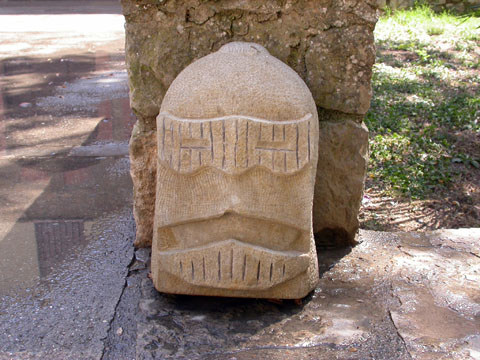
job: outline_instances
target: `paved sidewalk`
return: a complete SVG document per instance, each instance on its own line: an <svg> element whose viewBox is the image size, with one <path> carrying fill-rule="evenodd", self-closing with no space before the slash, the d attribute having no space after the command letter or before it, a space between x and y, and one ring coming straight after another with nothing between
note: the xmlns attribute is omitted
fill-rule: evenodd
<svg viewBox="0 0 480 360"><path fill-rule="evenodd" d="M122 292L133 252L134 223L131 215L132 186L129 174L128 141L135 119L129 108L127 78L124 62L124 21L118 2L28 1L0 1L0 328L3 335L0 341L0 359L85 359L101 357L116 305Z"/></svg>
<svg viewBox="0 0 480 360"><path fill-rule="evenodd" d="M132 186L129 174L128 141L135 119L129 108L127 78L125 69L123 21L118 3L111 1L0 1L0 334L0 359L400 359L480 359L480 229L446 230L429 233L388 233L361 231L359 245L352 249L318 249L321 275L317 289L301 302L176 296L160 294L154 290L148 276L150 249L133 250Z"/></svg>

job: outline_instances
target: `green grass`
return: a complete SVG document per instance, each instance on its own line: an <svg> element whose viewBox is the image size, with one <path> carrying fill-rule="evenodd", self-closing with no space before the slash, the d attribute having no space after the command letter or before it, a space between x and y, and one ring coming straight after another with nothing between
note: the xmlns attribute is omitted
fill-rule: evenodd
<svg viewBox="0 0 480 360"><path fill-rule="evenodd" d="M369 176L377 186L392 194L397 194L415 199L424 199L433 193L447 189L455 179L459 170L459 163L469 170L477 168L480 155L460 145L458 133L480 133L480 56L478 51L480 44L480 18L471 17L466 20L448 13L436 14L424 5L411 10L388 12L379 20L375 31L377 50L377 58L372 81L374 92L371 108L365 119L371 133Z"/></svg>

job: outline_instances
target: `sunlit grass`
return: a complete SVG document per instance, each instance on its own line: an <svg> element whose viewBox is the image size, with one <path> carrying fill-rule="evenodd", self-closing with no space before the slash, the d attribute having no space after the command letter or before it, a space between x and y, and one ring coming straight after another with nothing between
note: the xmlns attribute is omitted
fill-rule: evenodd
<svg viewBox="0 0 480 360"><path fill-rule="evenodd" d="M457 132L480 133L480 81L479 66L480 54L479 47L480 19L473 17L466 19L447 13L436 14L425 6L419 6L414 9L386 13L378 22L375 33L378 52L372 81L374 92L371 109L367 115L366 122L371 132L369 177L386 192L422 199L439 190L448 188L457 175L458 168L451 165L460 161L466 167L477 167L480 160L480 154L457 146Z"/></svg>

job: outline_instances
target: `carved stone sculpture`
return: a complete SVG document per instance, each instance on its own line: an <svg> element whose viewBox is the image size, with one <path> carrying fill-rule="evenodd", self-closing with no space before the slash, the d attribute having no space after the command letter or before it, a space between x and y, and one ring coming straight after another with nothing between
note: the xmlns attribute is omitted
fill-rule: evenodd
<svg viewBox="0 0 480 360"><path fill-rule="evenodd" d="M309 90L297 73L267 52L262 46L252 43L233 42L223 46L220 50L196 61L183 70L173 82L164 97L157 120L157 186L152 253L152 273L155 286L161 292L183 294L266 298L302 298L314 288L318 279L317 259L312 228L312 208L318 152L318 117L315 103Z"/></svg>

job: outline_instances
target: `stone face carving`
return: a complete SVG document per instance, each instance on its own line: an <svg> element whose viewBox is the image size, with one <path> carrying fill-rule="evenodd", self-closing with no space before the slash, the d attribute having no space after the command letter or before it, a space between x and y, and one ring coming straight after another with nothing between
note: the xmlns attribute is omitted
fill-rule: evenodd
<svg viewBox="0 0 480 360"><path fill-rule="evenodd" d="M318 152L318 116L314 100L306 85L296 73L257 44L233 42L225 45L218 51L198 60L183 70L173 82L165 95L157 120L157 188L152 255L152 273L155 286L159 291L180 294L274 298L301 298L314 288L318 280L317 260L312 228L312 207Z"/></svg>

